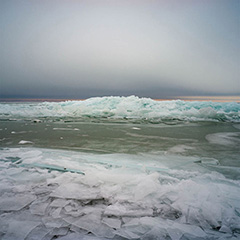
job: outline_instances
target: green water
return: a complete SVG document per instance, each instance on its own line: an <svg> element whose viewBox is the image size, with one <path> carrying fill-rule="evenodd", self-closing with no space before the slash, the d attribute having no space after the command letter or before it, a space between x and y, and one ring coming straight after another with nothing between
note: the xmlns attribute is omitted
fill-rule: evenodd
<svg viewBox="0 0 240 240"><path fill-rule="evenodd" d="M152 153L163 152L189 156L197 156L217 159L222 166L236 167L240 167L239 129L236 128L237 124L227 123L204 122L186 123L180 123L175 125L159 124L105 123L79 122L40 122L38 123L26 121L1 121L0 126L1 141L0 147L8 147L27 146L44 148L65 149L96 153L127 153L131 154L144 153ZM222 137L228 142L224 143L211 143L206 138L207 135L217 133L236 133L237 135L231 138L224 136L219 137L220 142ZM32 143L18 144L21 140L33 142Z"/></svg>

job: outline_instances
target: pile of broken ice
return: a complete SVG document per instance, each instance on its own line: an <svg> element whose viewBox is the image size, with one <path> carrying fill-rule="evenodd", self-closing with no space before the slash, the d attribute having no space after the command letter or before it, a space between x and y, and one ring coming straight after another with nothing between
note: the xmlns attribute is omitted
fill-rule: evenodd
<svg viewBox="0 0 240 240"><path fill-rule="evenodd" d="M148 154L136 156L116 154L108 155L101 155L43 149L25 148L1 149L0 174L0 239L5 240L40 240L59 239L63 240L90 239L186 239L240 239L240 181L228 179L218 173L209 171L206 166L192 157L184 157L180 166L178 160L183 157L167 156L152 157ZM53 163L57 165L83 171L85 175L72 172L65 172L50 170ZM47 169L33 167L36 162L44 164L49 163ZM177 159L174 166L173 159ZM118 164L114 164L114 158Z"/></svg>
<svg viewBox="0 0 240 240"><path fill-rule="evenodd" d="M5 119L31 119L36 122L41 121L35 118L41 118L44 120L49 117L53 119L58 118L78 118L85 117L92 118L123 119L143 119L152 122L160 122L164 120L174 119L192 121L217 121L240 122L240 105L236 102L221 102L183 101L179 100L165 101L156 101L150 98L140 98L136 96L120 97L117 96L113 97L96 97L87 99L83 101L44 102L31 103L0 103L0 118Z"/></svg>

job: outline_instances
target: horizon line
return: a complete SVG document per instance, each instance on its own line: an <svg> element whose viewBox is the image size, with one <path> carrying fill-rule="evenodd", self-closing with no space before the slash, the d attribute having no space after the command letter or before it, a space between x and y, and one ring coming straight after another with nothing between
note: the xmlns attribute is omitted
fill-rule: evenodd
<svg viewBox="0 0 240 240"><path fill-rule="evenodd" d="M168 101L175 100L194 101L203 101L222 102L240 102L240 96L235 96L237 95L232 96L228 95L229 96L221 96L223 95L215 96L211 96L207 95L209 96L177 96L165 98L151 98L152 99L156 101ZM72 101L83 101L90 98L94 98L95 97L83 98L56 98L49 98L45 97L41 98L31 98L25 97L27 98L0 98L0 102L29 102L27 101L34 102L42 102L46 101L51 102ZM139 97L142 98L149 98L151 97Z"/></svg>

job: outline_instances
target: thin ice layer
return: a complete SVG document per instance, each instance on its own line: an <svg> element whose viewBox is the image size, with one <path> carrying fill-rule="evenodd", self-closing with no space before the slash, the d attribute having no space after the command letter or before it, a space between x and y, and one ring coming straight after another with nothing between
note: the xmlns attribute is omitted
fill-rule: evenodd
<svg viewBox="0 0 240 240"><path fill-rule="evenodd" d="M16 240L14 239L20 240L24 240L31 231L40 224L40 222L30 221L23 221L11 220L8 227L7 232L3 237L2 240Z"/></svg>
<svg viewBox="0 0 240 240"><path fill-rule="evenodd" d="M215 144L226 146L234 146L239 147L240 145L240 132L222 132L220 133L208 134L206 137L206 138L210 143Z"/></svg>
<svg viewBox="0 0 240 240"><path fill-rule="evenodd" d="M87 200L100 199L102 198L98 189L92 188L87 187L83 185L74 183L68 183L60 186L55 190L52 192L50 196L52 197L59 198L70 199Z"/></svg>
<svg viewBox="0 0 240 240"><path fill-rule="evenodd" d="M62 236L85 236L88 232L93 236L101 238L153 239L157 237L176 239L186 238L211 239L228 236L239 236L238 231L240 227L240 199L239 195L240 181L228 179L221 174L209 170L209 166L219 167L215 160L183 156L169 155L165 153L156 155L148 154L137 155L123 154L94 154L46 149L22 148L0 150L1 158L12 163L0 170L0 174L4 182L0 187L5 198L16 199L14 204L18 205L17 198L23 204L17 208L12 208L13 204L7 205L6 201L0 203L2 209L0 217L0 234L9 238L15 234L12 229L23 220L41 224L24 230L23 236L38 234L49 239ZM11 162L12 158L32 163L51 161L61 166L63 158L65 167L75 167L85 171L85 175L74 173L43 170L36 167L18 167L18 163ZM26 196L22 201L19 196ZM202 160L206 164L199 164ZM118 164L113 164L115 160Z"/></svg>
<svg viewBox="0 0 240 240"><path fill-rule="evenodd" d="M28 194L17 194L11 196L3 195L0 200L0 211L18 211L27 206L36 199L36 196Z"/></svg>

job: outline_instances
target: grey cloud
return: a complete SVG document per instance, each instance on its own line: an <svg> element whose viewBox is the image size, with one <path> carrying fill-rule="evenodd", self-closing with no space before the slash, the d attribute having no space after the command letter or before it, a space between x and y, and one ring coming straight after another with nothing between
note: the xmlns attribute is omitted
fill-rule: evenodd
<svg viewBox="0 0 240 240"><path fill-rule="evenodd" d="M107 1L98 2L94 1L84 1L80 2L68 1L2 1L0 28L1 33L0 62L1 96L36 96L77 97L81 98L96 95L124 95L131 94L155 97L190 94L235 94L240 92L239 79L239 45L237 41L239 37L236 6L234 1L204 1L194 4L189 0L180 5L177 1L140 2L136 5L125 1L118 3Z"/></svg>

